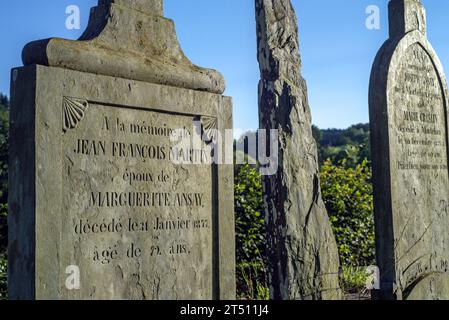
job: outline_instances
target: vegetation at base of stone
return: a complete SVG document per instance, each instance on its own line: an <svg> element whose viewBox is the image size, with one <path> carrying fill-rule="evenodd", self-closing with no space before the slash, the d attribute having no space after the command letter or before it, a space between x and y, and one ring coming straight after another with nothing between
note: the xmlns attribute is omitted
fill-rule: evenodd
<svg viewBox="0 0 449 320"><path fill-rule="evenodd" d="M263 203L262 179L257 169L246 164L240 166L236 166L235 177L235 203L237 262L237 294L240 299L259 300L267 300L269 297L267 272L266 268L267 264L265 252L266 244Z"/></svg>
<svg viewBox="0 0 449 320"><path fill-rule="evenodd" d="M7 97L1 94L0 95L0 299L6 299L7 291L7 254L6 256L7 248L7 216L8 208L7 204L8 192L8 144L9 122L9 102Z"/></svg>
<svg viewBox="0 0 449 320"><path fill-rule="evenodd" d="M325 160L330 160L332 163L336 164L345 159L347 165L354 167L366 159L369 161L371 160L370 147L370 137L369 124L357 124L343 130L337 129L330 129L322 130L313 125L313 134L318 146L318 152L320 164L323 164Z"/></svg>
<svg viewBox="0 0 449 320"><path fill-rule="evenodd" d="M365 267L359 267L347 266L343 265L342 268L341 286L342 290L346 293L359 293L363 291L366 287L366 283L368 275Z"/></svg>
<svg viewBox="0 0 449 320"><path fill-rule="evenodd" d="M340 256L340 260L343 266L367 266L375 263L375 246L372 183L372 171L366 159L354 167L349 166L347 162L344 160L335 165L330 161L325 161L321 169L321 184L323 199L326 206L337 242Z"/></svg>
<svg viewBox="0 0 449 320"><path fill-rule="evenodd" d="M7 298L7 260L5 256L4 255L0 255L0 300L3 300Z"/></svg>

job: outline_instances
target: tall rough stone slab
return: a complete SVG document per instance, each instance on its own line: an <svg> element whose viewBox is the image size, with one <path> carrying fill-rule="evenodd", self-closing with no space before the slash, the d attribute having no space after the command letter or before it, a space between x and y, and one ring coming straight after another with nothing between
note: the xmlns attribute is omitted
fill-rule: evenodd
<svg viewBox="0 0 449 320"><path fill-rule="evenodd" d="M317 149L312 133L310 111L305 80L300 76L301 64L299 52L297 19L290 0L256 0L256 11L258 46L258 58L260 66L261 78L259 86L259 100L260 128L269 130L273 129L278 130L279 154L279 167L276 174L264 177L264 188L267 213L269 269L271 297L275 299L295 300L300 299L339 299L341 294L338 281L339 263L337 248L320 191Z"/></svg>
<svg viewBox="0 0 449 320"><path fill-rule="evenodd" d="M13 69L11 83L11 126L9 214L9 298L14 299L143 299L156 300L179 299L235 299L235 264L233 186L233 167L219 159L217 149L224 150L224 130L232 128L232 103L230 98L222 96L224 81L218 72L194 66L183 54L177 41L173 22L162 16L162 0L100 0L98 6L92 10L89 25L80 41L49 39L34 42L26 46L23 52L24 67Z"/></svg>
<svg viewBox="0 0 449 320"><path fill-rule="evenodd" d="M448 162L448 89L442 66L434 50L427 39L425 11L420 1L404 0L393 0L389 2L390 36L377 55L372 71L369 97L372 140L373 170L376 230L377 261L380 269L380 289L375 296L381 299L449 299L449 185Z"/></svg>

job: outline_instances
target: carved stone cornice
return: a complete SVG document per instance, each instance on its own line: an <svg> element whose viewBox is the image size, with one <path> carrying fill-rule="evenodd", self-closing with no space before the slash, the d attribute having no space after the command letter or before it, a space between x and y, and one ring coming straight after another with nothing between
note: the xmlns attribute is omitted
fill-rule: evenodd
<svg viewBox="0 0 449 320"><path fill-rule="evenodd" d="M202 68L192 64L182 51L177 38L173 21L163 17L162 0L99 0L98 6L92 9L87 29L78 41L74 41L57 38L46 39L32 42L26 45L23 51L22 58L25 65L37 64L135 80L215 93L220 94L224 92L225 82L221 74L214 70Z"/></svg>

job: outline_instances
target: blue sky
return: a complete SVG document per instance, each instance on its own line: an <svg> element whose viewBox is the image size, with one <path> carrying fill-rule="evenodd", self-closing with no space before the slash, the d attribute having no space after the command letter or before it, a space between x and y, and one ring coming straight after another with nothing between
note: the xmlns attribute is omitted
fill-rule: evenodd
<svg viewBox="0 0 449 320"><path fill-rule="evenodd" d="M322 128L343 128L356 123L369 121L367 100L370 69L376 52L387 37L388 28L387 13L387 0L292 0L299 18L301 52L303 63L303 75L307 80L314 124ZM179 39L186 54L193 62L201 66L217 69L223 73L227 82L226 95L232 96L234 101L234 126L244 130L258 127L257 103L257 88L259 73L257 61L254 9L254 0L165 0L165 15L175 20ZM89 8L97 4L97 0L1 0L0 5L0 30L1 34L0 67L0 92L9 93L9 76L11 67L21 66L21 50L28 41L55 36L76 39L87 24ZM445 66L449 67L449 1L435 0L422 0L427 10L429 38ZM65 29L66 7L73 4L78 5L81 11L81 30L69 30ZM365 26L366 15L365 10L368 5L378 5L381 10L381 30L368 30Z"/></svg>

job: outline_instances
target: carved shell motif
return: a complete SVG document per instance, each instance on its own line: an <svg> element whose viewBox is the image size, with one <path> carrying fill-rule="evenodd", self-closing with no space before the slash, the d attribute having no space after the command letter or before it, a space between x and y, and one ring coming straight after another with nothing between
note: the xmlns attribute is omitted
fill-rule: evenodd
<svg viewBox="0 0 449 320"><path fill-rule="evenodd" d="M207 143L216 142L218 134L218 123L217 118L213 117L201 116L201 121L203 129L203 140Z"/></svg>
<svg viewBox="0 0 449 320"><path fill-rule="evenodd" d="M64 97L63 100L63 131L64 133L71 129L76 128L79 122L84 118L86 110L88 109L89 105L86 100L78 99L74 98Z"/></svg>

